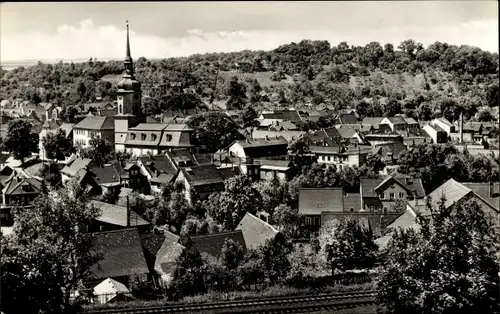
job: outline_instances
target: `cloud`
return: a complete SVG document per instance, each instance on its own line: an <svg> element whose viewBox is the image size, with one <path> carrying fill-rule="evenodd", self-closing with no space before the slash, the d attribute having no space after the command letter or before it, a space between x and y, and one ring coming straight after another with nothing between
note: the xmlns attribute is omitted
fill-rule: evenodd
<svg viewBox="0 0 500 314"><path fill-rule="evenodd" d="M130 35L132 55L135 59L141 56L148 58L164 58L190 55L195 53L240 51L245 49L256 50L269 50L293 41L297 42L303 39L315 39L328 40L333 46L343 41L356 45L364 45L372 41L378 41L384 44L390 42L397 45L403 40L411 38L428 45L436 41L459 45L463 44L472 45L494 52L498 52L498 19L493 19L435 27L409 25L398 27L385 27L340 33L327 29L253 30L224 30L208 32L198 29L189 30L181 37L162 37L155 35L136 33L132 30ZM87 19L80 22L78 26L60 25L55 32L28 31L15 33L1 33L0 57L1 61L76 59L94 57L100 59L123 58L125 53L125 29L110 25L95 25L92 20Z"/></svg>

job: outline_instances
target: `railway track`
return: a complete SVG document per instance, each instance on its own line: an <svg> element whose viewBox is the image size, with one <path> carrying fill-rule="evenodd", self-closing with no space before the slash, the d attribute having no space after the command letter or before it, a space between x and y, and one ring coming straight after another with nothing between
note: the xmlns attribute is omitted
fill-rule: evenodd
<svg viewBox="0 0 500 314"><path fill-rule="evenodd" d="M286 297L273 297L245 300L210 303L194 304L181 304L125 309L107 309L81 312L87 314L106 314L119 313L136 314L191 313L242 313L298 313L306 311L332 309L350 308L374 304L375 291L366 291L362 292L342 293Z"/></svg>

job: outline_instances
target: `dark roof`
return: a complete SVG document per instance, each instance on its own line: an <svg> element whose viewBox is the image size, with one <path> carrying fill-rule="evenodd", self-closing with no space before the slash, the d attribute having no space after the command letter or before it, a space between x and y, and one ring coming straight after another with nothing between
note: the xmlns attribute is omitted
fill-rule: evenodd
<svg viewBox="0 0 500 314"><path fill-rule="evenodd" d="M391 143L381 144L374 146L372 152L375 153L381 153L382 157L386 158L390 156L397 158L401 152L406 151L407 149L406 145L402 142L394 142L396 143Z"/></svg>
<svg viewBox="0 0 500 314"><path fill-rule="evenodd" d="M165 239L165 235L162 233L155 233L153 232L151 233L140 234L140 239L143 249L147 264L150 270L153 271L157 253L160 249Z"/></svg>
<svg viewBox="0 0 500 314"><path fill-rule="evenodd" d="M267 240L273 238L279 232L275 228L266 222L247 212L236 228L236 230L241 230L247 247L249 249L255 249L261 245L264 245Z"/></svg>
<svg viewBox="0 0 500 314"><path fill-rule="evenodd" d="M166 152L166 155L173 161L176 166L177 167L196 166L197 164L195 159L193 155L189 150L190 149L176 149L174 150L170 150Z"/></svg>
<svg viewBox="0 0 500 314"><path fill-rule="evenodd" d="M137 229L126 229L122 230L95 233L95 241L93 251L98 254L102 254L102 259L91 268L92 278L97 279L134 275L146 274L149 272L144 255L139 235Z"/></svg>
<svg viewBox="0 0 500 314"><path fill-rule="evenodd" d="M106 184L115 183L119 184L120 182L120 174L117 169L118 168L114 165L109 164L107 165L91 167L90 170L95 176L95 179L98 184Z"/></svg>
<svg viewBox="0 0 500 314"><path fill-rule="evenodd" d="M7 159L10 157L10 154L8 154L0 153L0 164L2 164L6 163Z"/></svg>
<svg viewBox="0 0 500 314"><path fill-rule="evenodd" d="M350 212L350 211L352 207L353 211L357 211L361 210L361 194L359 193L347 193L349 194L345 194L343 199L344 205L343 203L343 208L345 212Z"/></svg>
<svg viewBox="0 0 500 314"><path fill-rule="evenodd" d="M107 224L111 224L116 226L125 227L127 226L127 207L94 200L89 203L100 210L100 216L96 220ZM130 209L130 226L146 226L151 224L144 219L134 211Z"/></svg>
<svg viewBox="0 0 500 314"><path fill-rule="evenodd" d="M377 197L376 189L381 190L378 192L383 192L385 187L394 184L398 184L407 190L411 192L415 190L418 198L424 197L425 195L421 179L417 179L408 177L397 178L393 176L387 176L389 177L374 179L366 179L364 178L360 179L360 187L363 198L367 197L372 198Z"/></svg>
<svg viewBox="0 0 500 314"><path fill-rule="evenodd" d="M151 156L143 156L137 157L152 177L157 177L157 172L159 172L159 175L164 174L169 174L173 176L177 173L177 169L172 163L166 155L161 155Z"/></svg>
<svg viewBox="0 0 500 314"><path fill-rule="evenodd" d="M36 194L40 193L41 187L41 183L38 179L32 178L24 178L18 175L10 176L10 180L6 183L4 188L3 188L2 192L7 195L15 195L32 194Z"/></svg>
<svg viewBox="0 0 500 314"><path fill-rule="evenodd" d="M360 134L365 134L371 131L372 129L372 125L366 124L362 123L364 124L346 124L336 125L336 129L340 137L345 138L352 138L353 136L356 132Z"/></svg>
<svg viewBox="0 0 500 314"><path fill-rule="evenodd" d="M322 211L343 212L343 192L342 188L300 188L299 191L299 213L305 215L320 215Z"/></svg>
<svg viewBox="0 0 500 314"><path fill-rule="evenodd" d="M492 206L499 210L500 210L500 183L496 182L489 183L461 183L463 185L471 190L482 198Z"/></svg>
<svg viewBox="0 0 500 314"><path fill-rule="evenodd" d="M215 165L211 164L212 165L206 165L194 167L185 168L181 169L187 181L193 186L205 185L208 184L223 183L224 179L219 170Z"/></svg>
<svg viewBox="0 0 500 314"><path fill-rule="evenodd" d="M193 154L193 156L197 165L201 165L212 164L213 159L213 155L211 154Z"/></svg>
<svg viewBox="0 0 500 314"><path fill-rule="evenodd" d="M343 124L355 124L360 122L358 121L357 117L353 114L342 113L338 115L337 118L338 123Z"/></svg>
<svg viewBox="0 0 500 314"><path fill-rule="evenodd" d="M87 117L75 125L74 126L73 128L92 130L113 130L114 128L114 117L110 116L87 116Z"/></svg>
<svg viewBox="0 0 500 314"><path fill-rule="evenodd" d="M242 174L241 169L238 167L225 167L223 168L219 168L218 170L224 181L230 178L238 176Z"/></svg>
<svg viewBox="0 0 500 314"><path fill-rule="evenodd" d="M267 138L269 139L264 138L241 140L240 140L235 141L243 147L243 148L258 147L280 146L285 146L285 148L288 144L288 141L284 138L280 136L279 136L275 138Z"/></svg>
<svg viewBox="0 0 500 314"><path fill-rule="evenodd" d="M212 234L208 235L196 236L191 237L195 248L201 253L207 254L216 258L220 257L224 243L226 239L230 239L242 246L243 250L246 251L246 244L241 230Z"/></svg>

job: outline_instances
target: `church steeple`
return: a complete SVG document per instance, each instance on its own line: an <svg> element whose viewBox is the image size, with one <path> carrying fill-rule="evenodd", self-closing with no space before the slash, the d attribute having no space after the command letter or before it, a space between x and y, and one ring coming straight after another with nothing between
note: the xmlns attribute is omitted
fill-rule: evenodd
<svg viewBox="0 0 500 314"><path fill-rule="evenodd" d="M124 62L124 63L126 74L133 76L134 69L133 68L133 60L131 56L130 49L129 32L129 28L128 19L126 22L127 33L126 42L126 56Z"/></svg>

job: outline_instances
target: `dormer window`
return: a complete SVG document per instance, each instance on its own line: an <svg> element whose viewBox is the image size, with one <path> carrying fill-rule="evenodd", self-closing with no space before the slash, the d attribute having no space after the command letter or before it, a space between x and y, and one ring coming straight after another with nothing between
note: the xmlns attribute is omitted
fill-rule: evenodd
<svg viewBox="0 0 500 314"><path fill-rule="evenodd" d="M143 133L141 135L141 140L144 141L146 140L146 135L147 134Z"/></svg>
<svg viewBox="0 0 500 314"><path fill-rule="evenodd" d="M131 139L134 140L136 139L136 134L135 133L131 133Z"/></svg>
<svg viewBox="0 0 500 314"><path fill-rule="evenodd" d="M171 141L172 139L172 135L170 134L166 134L165 137L167 142Z"/></svg>
<svg viewBox="0 0 500 314"><path fill-rule="evenodd" d="M157 135L155 134L153 134L151 135L152 141L156 141L157 139Z"/></svg>

